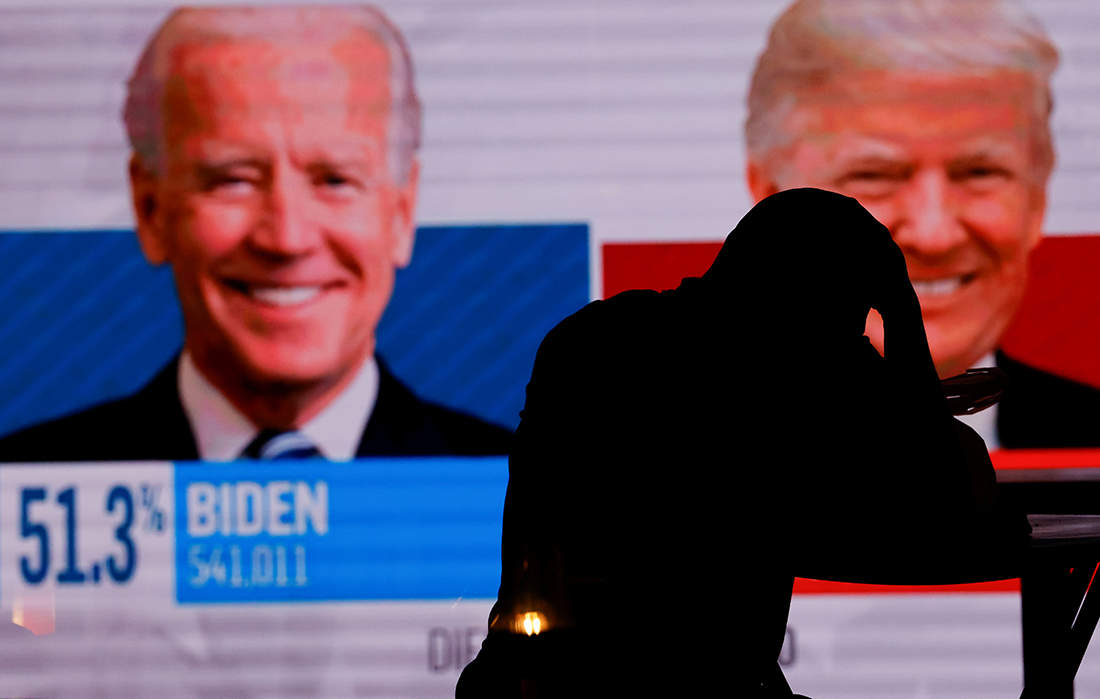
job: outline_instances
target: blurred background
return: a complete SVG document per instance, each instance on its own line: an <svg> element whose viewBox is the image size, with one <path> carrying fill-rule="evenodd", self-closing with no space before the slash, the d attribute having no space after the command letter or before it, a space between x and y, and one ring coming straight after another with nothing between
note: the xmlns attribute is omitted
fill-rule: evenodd
<svg viewBox="0 0 1100 699"><path fill-rule="evenodd" d="M1020 438L1019 447L1100 446L1100 413L1092 413L1100 386L1100 127L1100 6L1088 0L1005 3L917 3L958 27L972 4L1011 16L1030 13L1059 58L1050 79L1053 164L1048 177L1033 143L1048 121L1043 106L1013 102L1021 70L988 69L977 86L913 91L914 101L876 103L855 74L809 80L807 96L836 88L852 111L798 122L797 108L827 109L809 98L793 107L775 95L776 144L745 145L750 79L787 0L497 2L484 0L405 0L375 3L407 39L424 114L415 246L377 330L378 352L417 395L513 429L538 342L555 323L591 300L634 287L667 288L704 271L727 233L768 187L825 186L854 195L896 232L925 305L934 355L946 375L955 335L979 337L958 354L963 365L1015 362L1072 387L1082 405L1059 404L1057 419L1094 426L1095 442L1054 429ZM363 502L384 491L419 506L370 519L344 511L361 536L385 541L409 581L319 594L313 601L253 599L248 593L208 601L180 595L178 571L152 575L116 616L88 612L107 592L33 589L14 572L29 543L20 530L20 495L40 477L61 493L69 482L91 491L119 480L177 485L175 514L184 513L179 474L136 475L135 466L71 470L50 466L0 469L0 604L5 615L38 632L39 665L24 664L18 687L67 694L118 686L120 666L138 695L168 682L181 693L445 697L481 641L498 577L499 512L508 473L502 457L480 462L449 461L403 470L399 463L358 482ZM130 150L121 116L128 78L145 43L175 5L167 2L0 2L0 356L0 435L140 389L180 349L184 328L170 268L148 266L137 243L127 166ZM832 697L988 697L1011 695L1021 682L1018 585L903 591L804 583L794 603L782 664L796 691ZM951 65L913 63L901 51L892 66L867 58L867 72L898 70L908 79L951 80ZM859 160L824 169L823 164L856 136L898 146L867 150ZM1079 697L1100 696L1100 665L1087 655L1077 683ZM186 563L167 541L150 539L147 559L170 569ZM991 449L1015 446L987 414L979 429ZM894 33L879 43L906 42L906 25L856 20L852 23ZM985 133L992 140L968 151L953 140L955 126L970 139ZM163 642L165 649L137 663L126 649ZM1030 89L1043 92L1036 58L1024 55ZM1016 57L1023 50L990 33L990 45ZM67 613L81 620L67 641L59 631ZM62 666L79 668L71 684L58 684ZM363 574L376 581L399 573L382 568ZM65 528L59 509L48 514L49 527ZM797 151L799 137L823 150ZM847 36L843 22L822 34ZM997 308L992 320L971 308Z"/></svg>

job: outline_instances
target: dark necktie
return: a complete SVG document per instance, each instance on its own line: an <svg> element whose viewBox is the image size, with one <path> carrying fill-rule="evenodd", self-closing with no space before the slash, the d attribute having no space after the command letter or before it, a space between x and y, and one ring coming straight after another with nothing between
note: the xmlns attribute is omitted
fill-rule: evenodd
<svg viewBox="0 0 1100 699"><path fill-rule="evenodd" d="M322 458L321 453L308 437L300 432L294 431L271 429L263 429L241 453L241 458L259 460L276 460L299 459Z"/></svg>

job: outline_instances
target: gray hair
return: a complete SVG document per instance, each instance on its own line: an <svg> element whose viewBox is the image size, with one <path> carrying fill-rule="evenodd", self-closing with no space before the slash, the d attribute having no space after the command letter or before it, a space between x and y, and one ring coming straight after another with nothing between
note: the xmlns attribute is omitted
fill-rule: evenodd
<svg viewBox="0 0 1100 699"><path fill-rule="evenodd" d="M745 125L748 157L757 162L792 139L782 127L805 89L825 85L838 75L859 70L914 70L974 74L1008 70L1024 73L1032 81L1035 151L1043 180L1053 167L1054 155L1048 120L1053 106L1049 80L1059 61L1058 52L1038 20L1014 0L797 0L786 9L771 28L766 47L757 60L748 95L748 114Z"/></svg>
<svg viewBox="0 0 1100 699"><path fill-rule="evenodd" d="M312 37L324 32L348 33L355 30L367 32L385 48L389 56L390 108L387 151L387 161L391 176L396 183L406 183L421 136L421 106L415 90L412 61L406 42L398 29L380 10L368 5L352 6L302 6L178 8L171 13L149 40L139 59L129 80L123 118L131 147L142 165L156 173L161 165L162 116L164 84L171 69L171 57L175 48L185 42L251 38L277 39L281 36Z"/></svg>

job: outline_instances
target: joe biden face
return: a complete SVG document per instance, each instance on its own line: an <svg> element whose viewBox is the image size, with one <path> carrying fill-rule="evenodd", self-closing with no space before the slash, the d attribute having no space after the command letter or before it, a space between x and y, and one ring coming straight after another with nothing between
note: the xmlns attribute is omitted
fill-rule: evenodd
<svg viewBox="0 0 1100 699"><path fill-rule="evenodd" d="M412 247L417 173L415 165L403 183L394 181L388 159L391 116L390 57L383 46L366 35L350 35L324 42L242 39L185 43L173 51L162 103L161 164L152 170L133 160L131 176L140 240L149 261L172 265L186 328L186 346L200 368L212 376L235 374L246 383L289 386L334 385L349 377L374 350L374 331L391 295L395 269L409 263Z"/></svg>

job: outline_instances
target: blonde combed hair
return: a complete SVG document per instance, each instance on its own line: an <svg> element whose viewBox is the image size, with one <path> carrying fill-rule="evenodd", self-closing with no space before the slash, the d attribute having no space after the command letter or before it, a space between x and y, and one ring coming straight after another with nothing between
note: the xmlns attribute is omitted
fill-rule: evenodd
<svg viewBox="0 0 1100 699"><path fill-rule="evenodd" d="M748 92L748 114L745 125L746 145L750 159L761 163L771 151L783 146L793 138L782 126L806 89L822 86L860 70L913 71L971 75L1010 71L1025 74L1032 84L1037 159L1044 181L1053 166L1054 156L1049 120L1053 105L1049 82L1059 60L1058 51L1037 19L1014 0L797 0L784 11L771 28L766 46L757 61Z"/></svg>

